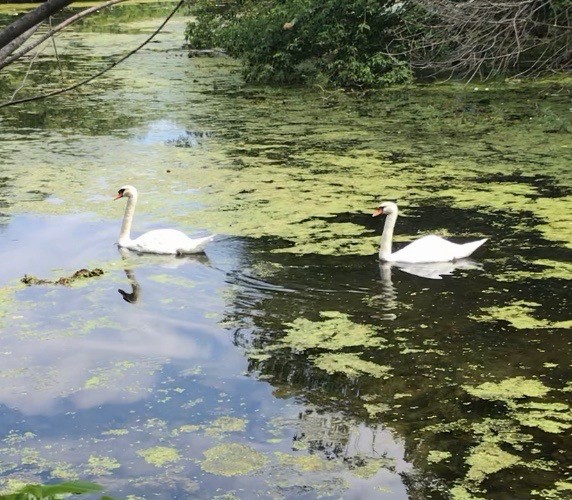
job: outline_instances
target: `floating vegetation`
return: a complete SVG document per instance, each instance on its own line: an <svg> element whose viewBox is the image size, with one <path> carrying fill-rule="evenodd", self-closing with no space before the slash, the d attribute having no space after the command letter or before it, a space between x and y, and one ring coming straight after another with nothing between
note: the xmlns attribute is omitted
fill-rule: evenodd
<svg viewBox="0 0 572 500"><path fill-rule="evenodd" d="M246 429L247 421L244 419L233 417L228 416L224 416L217 419L209 426L205 430L205 434L212 437L221 437L226 434L234 432L242 432Z"/></svg>
<svg viewBox="0 0 572 500"><path fill-rule="evenodd" d="M121 466L117 459L113 457L103 456L98 456L90 455L88 462L88 470L91 475L98 476L105 475L109 475L113 474L113 470L118 468Z"/></svg>
<svg viewBox="0 0 572 500"><path fill-rule="evenodd" d="M138 451L137 454L144 458L146 462L157 467L162 467L177 461L181 458L177 449L172 447L158 446L153 447Z"/></svg>
<svg viewBox="0 0 572 500"><path fill-rule="evenodd" d="M488 475L513 466L521 461L520 457L504 451L495 442L483 442L472 449L466 461L470 468L467 473L466 478L471 482L481 483Z"/></svg>
<svg viewBox="0 0 572 500"><path fill-rule="evenodd" d="M223 476L237 476L249 474L266 466L269 461L268 457L248 446L237 443L225 443L206 450L204 454L206 458L201 464L201 468L206 472Z"/></svg>
<svg viewBox="0 0 572 500"><path fill-rule="evenodd" d="M427 461L430 463L440 463L440 462L448 460L452 455L449 451L430 450L427 457Z"/></svg>
<svg viewBox="0 0 572 500"><path fill-rule="evenodd" d="M297 456L280 452L276 452L275 455L278 458L280 465L295 469L301 472L314 472L330 470L335 468L334 464L315 454Z"/></svg>
<svg viewBox="0 0 572 500"><path fill-rule="evenodd" d="M325 320L321 321L311 321L304 318L298 318L287 325L286 335L279 340L280 344L289 347L294 351L301 352L311 349L322 349L334 351L349 347L382 347L386 340L380 337L374 329L367 325L352 322L347 314L334 311L324 311L319 314Z"/></svg>
<svg viewBox="0 0 572 500"><path fill-rule="evenodd" d="M55 280L41 279L31 275L25 275L21 280L21 282L27 285L35 285L52 284L70 286L80 280L94 277L98 277L104 274L104 271L98 268L94 268L93 270L83 269L78 270L70 276L65 277L61 277Z"/></svg>
<svg viewBox="0 0 572 500"><path fill-rule="evenodd" d="M498 383L492 382L486 382L476 387L462 386L469 394L482 399L504 401L511 401L515 399L520 399L532 397L541 397L547 394L551 390L540 381L519 376L504 380Z"/></svg>
<svg viewBox="0 0 572 500"><path fill-rule="evenodd" d="M531 427L535 427L545 432L556 434L563 433L572 427L572 413L569 405L562 403L547 403L532 402L523 404L511 404L510 408L514 411L513 416L522 426Z"/></svg>
<svg viewBox="0 0 572 500"><path fill-rule="evenodd" d="M542 305L535 302L517 301L503 307L499 307L495 306L481 309L486 314L478 316L474 316L471 318L481 321L494 321L503 320L509 322L514 328L521 329L554 328L568 328L572 327L572 320L560 321L550 321L543 319L537 319L530 314Z"/></svg>
<svg viewBox="0 0 572 500"><path fill-rule="evenodd" d="M376 378L388 378L388 374L391 370L391 367L382 365L361 359L359 355L355 353L326 353L312 358L316 367L325 371L330 374L339 373L344 374L350 378L354 378L363 375L367 375Z"/></svg>

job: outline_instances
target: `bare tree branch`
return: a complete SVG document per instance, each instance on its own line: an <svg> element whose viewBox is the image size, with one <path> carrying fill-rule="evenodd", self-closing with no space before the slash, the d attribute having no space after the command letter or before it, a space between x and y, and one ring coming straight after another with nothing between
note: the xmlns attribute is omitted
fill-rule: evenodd
<svg viewBox="0 0 572 500"><path fill-rule="evenodd" d="M406 31L397 35L396 46L409 47L401 50L400 54L408 56L413 67L441 75L453 74L470 79L479 77L488 78L509 72L525 75L547 70L566 69L572 68L572 2L565 3L558 0L473 0L463 1L441 0L409 0L406 5L424 14L413 16L406 24Z"/></svg>
<svg viewBox="0 0 572 500"><path fill-rule="evenodd" d="M61 10L75 0L47 0L35 9L18 18L12 23L0 31L0 49L4 47L30 29L48 18L56 12Z"/></svg>
<svg viewBox="0 0 572 500"><path fill-rule="evenodd" d="M127 0L110 0L104 3L84 10L70 17L46 33L17 53L8 58L2 58L2 48L0 51L0 70L23 56L55 34L68 26L85 17L104 8L126 1Z"/></svg>

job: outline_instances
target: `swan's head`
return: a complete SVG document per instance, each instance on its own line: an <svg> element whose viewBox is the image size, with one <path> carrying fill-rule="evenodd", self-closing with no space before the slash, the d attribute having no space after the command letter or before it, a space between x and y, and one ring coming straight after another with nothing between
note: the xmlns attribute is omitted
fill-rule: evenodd
<svg viewBox="0 0 572 500"><path fill-rule="evenodd" d="M118 193L114 200L121 199L119 198L125 197L132 198L137 197L137 192L136 188L130 185L125 185L118 190Z"/></svg>
<svg viewBox="0 0 572 500"><path fill-rule="evenodd" d="M372 215L373 217L381 215L386 215L394 213L397 214L398 210L397 204L393 202L385 201L387 202L382 202L374 212Z"/></svg>

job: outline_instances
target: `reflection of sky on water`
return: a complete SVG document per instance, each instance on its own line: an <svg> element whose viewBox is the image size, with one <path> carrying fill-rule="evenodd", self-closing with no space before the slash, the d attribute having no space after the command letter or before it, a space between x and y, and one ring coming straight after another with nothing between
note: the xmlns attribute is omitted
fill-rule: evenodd
<svg viewBox="0 0 572 500"><path fill-rule="evenodd" d="M115 248L116 226L76 215L55 217L14 216L0 237L0 259L11 264L2 268L0 280L8 291L1 321L4 339L0 353L0 433L7 448L1 450L4 461L17 463L35 455L40 470L68 470L85 478L94 476L111 491L147 493L161 488L169 493L159 498L185 497L192 491L214 491L220 488L260 491L263 498L279 482L289 491L302 492L308 480L317 488L339 491L343 479L346 498L364 498L375 483L389 486L399 499L407 495L398 473L406 468L403 445L386 429L373 430L356 421L346 421L348 456L387 457L400 466L396 470L381 467L373 479L358 478L339 465L330 471L300 474L277 464L269 465L264 475L228 477L206 474L199 470L203 452L220 442L205 431L216 418L229 415L247 421L245 436L226 435L231 442L247 441L272 458L276 452L291 454L296 435L305 427L308 416L300 419L302 406L293 399L274 398L273 386L248 374L248 362L230 330L218 324L230 304L236 299L236 285L242 288L254 305L261 295L280 288L240 273L244 253L239 238L221 238L207 250L207 255L182 258L121 253ZM71 287L52 285L23 286L17 282L25 273L48 279L68 276L81 267L103 267L104 275ZM168 480L157 466L145 462L138 452L158 446L176 449L180 457ZM111 457L122 465L109 476L96 472L93 457ZM117 290L131 291L133 283L139 290L137 301L127 302ZM322 425L331 426L330 417L316 413L313 418L323 420ZM198 426L194 432L178 431L186 425ZM125 486L138 477L135 486Z"/></svg>
<svg viewBox="0 0 572 500"><path fill-rule="evenodd" d="M136 132L136 142L143 145L158 144L170 144L187 147L197 147L200 141L208 137L211 133L203 131L198 131L190 130L174 121L167 119L160 119L148 123L143 130Z"/></svg>

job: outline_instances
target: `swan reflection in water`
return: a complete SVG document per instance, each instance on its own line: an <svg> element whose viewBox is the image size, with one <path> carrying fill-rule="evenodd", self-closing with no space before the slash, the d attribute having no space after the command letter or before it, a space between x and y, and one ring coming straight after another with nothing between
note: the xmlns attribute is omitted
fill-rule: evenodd
<svg viewBox="0 0 572 500"><path fill-rule="evenodd" d="M131 303L135 303L138 301L141 289L141 288L132 270L128 268L124 269L126 275L129 280L132 290L130 294L122 289L118 289L118 291L122 296L125 301Z"/></svg>
<svg viewBox="0 0 572 500"><path fill-rule="evenodd" d="M453 275L456 270L465 270L482 269L482 265L479 263L470 259L462 259L457 261L422 263L396 263L380 262L380 271L382 275L382 280L384 279L382 267L386 266L391 267L396 267L406 273L424 278L437 280L445 276ZM391 271L389 271L389 279L391 279Z"/></svg>
<svg viewBox="0 0 572 500"><path fill-rule="evenodd" d="M187 255L152 255L144 254L129 250L125 248L118 247L119 252L123 260L139 265L143 262L147 262L158 265L164 268L175 269L191 261L200 263L206 265L210 265L210 261L205 254ZM127 292L122 289L118 289L118 291L126 302L133 304L139 300L141 292L141 288L133 270L131 267L124 267L124 271L128 279L131 286L131 292Z"/></svg>
<svg viewBox="0 0 572 500"><path fill-rule="evenodd" d="M379 265L382 288L383 306L384 313L382 319L389 320L393 320L397 318L396 314L392 312L400 307L397 298L397 292L392 280L392 268L396 268L408 274L428 279L439 280L446 276L452 275L458 270L465 270L482 269L482 264L469 259L463 259L458 261L446 262L424 263L400 263L380 262Z"/></svg>

